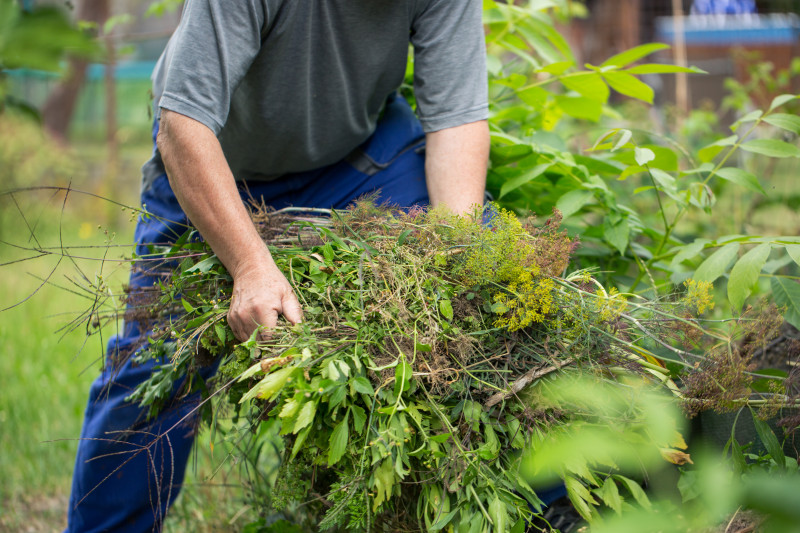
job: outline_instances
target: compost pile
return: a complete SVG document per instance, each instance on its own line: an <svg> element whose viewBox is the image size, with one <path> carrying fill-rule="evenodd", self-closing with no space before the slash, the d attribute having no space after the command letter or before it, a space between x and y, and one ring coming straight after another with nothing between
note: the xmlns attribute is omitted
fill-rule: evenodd
<svg viewBox="0 0 800 533"><path fill-rule="evenodd" d="M709 287L691 282L682 296L660 304L627 298L603 287L587 270L564 275L576 244L559 229L559 213L539 226L495 207L462 218L437 209L406 212L380 207L366 199L344 212L254 209L252 217L277 263L294 287L304 310L304 322L296 326L284 325L239 345L225 322L233 282L207 246L188 235L166 252L168 272L154 290L129 296L128 316L147 326L148 348L135 354L138 360L157 358L166 362L130 397L156 411L164 407L175 380L187 375L179 395L201 390L208 397L228 397L227 407L218 405L205 419L214 423L220 410L227 409L254 434L266 426L278 428L283 441L282 464L269 504L277 511L301 510L315 527L384 531L437 531L450 525L457 531L521 531L541 502L521 471L526 449L545 438L549 429L567 426L575 415L563 406L533 401L527 395L539 384L571 370L591 373L613 383L620 376L634 376L662 388L694 408L742 405L748 395L744 356L734 361L744 396L728 381L717 392L710 384L727 375L720 361L730 359L727 344L722 358L691 356L709 335L695 317L710 304ZM590 472L571 472L566 486L579 511L588 516L593 499L585 487L608 486ZM689 399L671 379L685 368L712 376L693 381L699 393ZM199 368L219 359L218 376L208 389L196 375ZM753 347L772 335L762 323L748 331ZM654 355L655 350L670 354L670 365Z"/></svg>

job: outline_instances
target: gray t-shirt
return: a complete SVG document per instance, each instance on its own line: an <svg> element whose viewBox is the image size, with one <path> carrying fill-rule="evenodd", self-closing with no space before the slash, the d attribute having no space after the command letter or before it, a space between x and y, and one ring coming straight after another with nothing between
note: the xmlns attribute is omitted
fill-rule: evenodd
<svg viewBox="0 0 800 533"><path fill-rule="evenodd" d="M420 120L426 133L488 118L487 89L481 0L187 0L180 24L153 72L154 93L158 106L190 117L209 127L218 137L235 179L274 179L284 174L314 169L340 161L372 134L386 98L403 83L410 42L415 56L415 93ZM159 153L143 168L145 188L161 171Z"/></svg>

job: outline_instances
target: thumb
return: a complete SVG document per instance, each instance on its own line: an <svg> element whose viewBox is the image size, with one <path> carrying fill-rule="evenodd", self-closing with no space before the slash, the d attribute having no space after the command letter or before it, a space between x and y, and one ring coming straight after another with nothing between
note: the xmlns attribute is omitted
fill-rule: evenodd
<svg viewBox="0 0 800 533"><path fill-rule="evenodd" d="M303 316L302 307L293 292L290 292L284 296L282 303L282 314L291 324L295 325L303 321Z"/></svg>

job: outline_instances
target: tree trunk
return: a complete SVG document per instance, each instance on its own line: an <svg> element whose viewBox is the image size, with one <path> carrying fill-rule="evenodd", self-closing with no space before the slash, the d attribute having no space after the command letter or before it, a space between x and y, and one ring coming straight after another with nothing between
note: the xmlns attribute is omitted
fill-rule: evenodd
<svg viewBox="0 0 800 533"><path fill-rule="evenodd" d="M69 125L74 112L78 96L85 81L88 62L84 59L70 58L67 74L54 88L50 93L43 107L42 112L44 125L49 133L62 142L66 142ZM80 0L77 5L76 19L96 24L99 30L110 15L110 0Z"/></svg>

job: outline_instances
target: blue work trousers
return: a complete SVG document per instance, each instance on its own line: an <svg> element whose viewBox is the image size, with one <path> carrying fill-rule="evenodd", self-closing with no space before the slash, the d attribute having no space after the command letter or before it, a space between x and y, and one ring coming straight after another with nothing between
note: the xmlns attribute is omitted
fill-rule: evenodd
<svg viewBox="0 0 800 533"><path fill-rule="evenodd" d="M134 320L127 320L122 333L109 340L105 369L92 385L77 455L68 513L68 533L112 532L119 533L159 531L168 508L179 493L196 431L199 394L171 403L156 419L147 420L147 410L125 400L136 388L152 374L154 363L136 365L130 356L143 346L141 326ZM343 209L360 196L376 192L378 203L389 202L400 207L428 204L424 167L424 134L419 122L405 100L394 96L389 99L374 134L343 161L320 169L288 175L271 182L249 181L241 188L243 201L253 198L277 209L288 206L313 207ZM140 218L135 233L138 256L147 255L147 244L168 244L185 232L188 223L164 172L142 195L142 202L155 217ZM152 286L159 277L135 268L130 281L131 288ZM208 379L217 369L213 364L203 372ZM156 123L153 134L154 142L157 131Z"/></svg>

